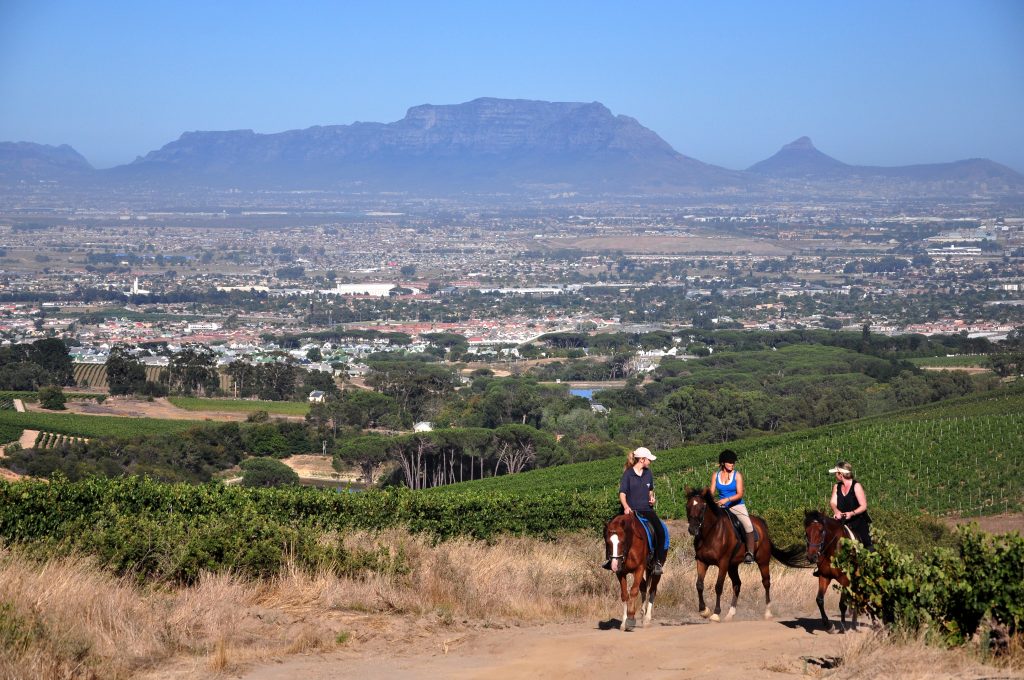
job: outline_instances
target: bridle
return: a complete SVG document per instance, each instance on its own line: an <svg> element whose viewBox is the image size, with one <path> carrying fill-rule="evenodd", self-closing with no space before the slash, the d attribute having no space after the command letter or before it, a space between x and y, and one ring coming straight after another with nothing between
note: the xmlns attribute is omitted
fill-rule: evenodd
<svg viewBox="0 0 1024 680"><path fill-rule="evenodd" d="M807 551L810 555L812 549L815 549L815 554L819 557L825 553L827 547L829 547L841 537L843 532L837 532L833 538L826 543L826 539L828 531L824 521L820 519L814 519L809 524L819 524L822 530L821 535L821 541L812 544L808 535L807 540Z"/></svg>
<svg viewBox="0 0 1024 680"><path fill-rule="evenodd" d="M701 541L703 524L708 505L706 499L700 498L705 502L697 519L697 526L694 532L694 536L695 544L697 544ZM694 499L699 498L696 495Z"/></svg>
<svg viewBox="0 0 1024 680"><path fill-rule="evenodd" d="M612 549L611 560L619 560L619 568L613 571L620 572L625 569L625 560L628 554L628 544L632 538L632 533L630 523L628 522L621 528L621 537L617 530L610 531L605 541L611 544ZM620 545L620 541L623 554L619 555Z"/></svg>

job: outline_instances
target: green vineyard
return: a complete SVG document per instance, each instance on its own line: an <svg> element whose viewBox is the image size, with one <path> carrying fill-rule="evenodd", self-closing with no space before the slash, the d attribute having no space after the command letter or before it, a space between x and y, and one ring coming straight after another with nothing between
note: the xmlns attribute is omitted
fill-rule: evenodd
<svg viewBox="0 0 1024 680"><path fill-rule="evenodd" d="M105 364L85 363L75 363L72 368L76 385L80 387L106 390L108 387ZM165 369L158 366L145 366L146 380L155 382L159 381L160 373ZM233 387L233 382L230 376L221 371L220 376L220 389L229 394Z"/></svg>
<svg viewBox="0 0 1024 680"><path fill-rule="evenodd" d="M19 433L24 429L36 430L84 438L106 437L129 438L139 436L155 435L186 430L193 427L204 425L204 421L154 419L80 415L69 413L19 412L4 410L0 410L0 428L18 429Z"/></svg>
<svg viewBox="0 0 1024 680"><path fill-rule="evenodd" d="M1024 510L1024 484L1014 471L1024 464L1024 394L1018 391L997 396L974 397L889 415L787 434L747 439L727 444L739 454L739 467L747 480L746 498L755 512L827 505L832 480L826 471L839 459L849 460L868 492L871 508L971 516ZM617 459L550 468L433 489L429 493L446 494L499 491L517 494L576 492L614 498L623 463ZM686 486L706 486L717 466L717 455L725 445L703 445L660 452L653 467L661 512L669 517L683 516L682 499Z"/></svg>

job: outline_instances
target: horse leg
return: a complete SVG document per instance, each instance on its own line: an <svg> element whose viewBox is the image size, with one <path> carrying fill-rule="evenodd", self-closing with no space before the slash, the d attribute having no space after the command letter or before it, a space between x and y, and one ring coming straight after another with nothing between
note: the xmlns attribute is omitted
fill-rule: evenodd
<svg viewBox="0 0 1024 680"><path fill-rule="evenodd" d="M647 602L644 614L643 624L646 626L650 623L652 616L654 602L658 584L661 577L659 574L651 577L647 598Z"/></svg>
<svg viewBox="0 0 1024 680"><path fill-rule="evenodd" d="M733 586L733 595L730 607L725 619L727 621L731 620L735 614L741 587L741 578L740 580L738 565L729 565L728 574Z"/></svg>
<svg viewBox="0 0 1024 680"><path fill-rule="evenodd" d="M627 578L627 574L622 574L618 576L621 592L621 600L623 603L623 612L620 626L620 630L627 630L628 595Z"/></svg>
<svg viewBox="0 0 1024 680"><path fill-rule="evenodd" d="M826 632L832 632L832 626L827 617L824 606L824 599L826 590L831 579L824 576L818 576L818 592L816 598L816 602L818 606Z"/></svg>
<svg viewBox="0 0 1024 680"><path fill-rule="evenodd" d="M648 603L649 575L645 572L640 584L639 593L639 616L642 621L642 626L646 615Z"/></svg>
<svg viewBox="0 0 1024 680"><path fill-rule="evenodd" d="M845 633L846 629L846 614L848 607L845 592L840 595L839 605L840 613L840 620L839 633Z"/></svg>
<svg viewBox="0 0 1024 680"><path fill-rule="evenodd" d="M771 600L770 592L771 588L770 561L770 552L769 557L758 563L762 578L762 583L765 593L765 606L764 619L769 620L773 618L770 606Z"/></svg>
<svg viewBox="0 0 1024 680"><path fill-rule="evenodd" d="M713 621L718 622L720 621L721 607L721 596L723 591L725 579L728 572L728 567L724 565L721 561L718 566L718 574L715 587L716 597L716 605L714 612L710 618Z"/></svg>
<svg viewBox="0 0 1024 680"><path fill-rule="evenodd" d="M643 566L641 565L637 570L633 572L633 584L629 591L629 596L627 602L627 616L624 630L629 631L634 629L636 624L636 608L642 577Z"/></svg>
<svg viewBox="0 0 1024 680"><path fill-rule="evenodd" d="M707 564L699 560L696 563L697 568L696 587L698 598L698 610L701 617L706 618L711 617L711 612L707 607L704 598L704 580L707 569Z"/></svg>

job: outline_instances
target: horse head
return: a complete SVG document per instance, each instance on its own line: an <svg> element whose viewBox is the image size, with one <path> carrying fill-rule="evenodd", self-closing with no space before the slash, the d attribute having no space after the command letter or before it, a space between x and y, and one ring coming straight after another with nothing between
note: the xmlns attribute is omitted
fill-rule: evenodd
<svg viewBox="0 0 1024 680"><path fill-rule="evenodd" d="M614 573L618 573L624 568L625 559L628 554L633 534L632 525L633 515L618 515L607 523L605 529L606 554L611 558L610 570Z"/></svg>
<svg viewBox="0 0 1024 680"><path fill-rule="evenodd" d="M828 530L827 526L828 518L819 511L805 511L804 525L807 544L807 559L812 562L817 562L825 550L826 543L828 535Z"/></svg>
<svg viewBox="0 0 1024 680"><path fill-rule="evenodd" d="M698 537L702 528L706 512L709 506L714 506L714 502L709 487L701 489L687 489L686 496L686 509L688 524L688 530L691 536Z"/></svg>

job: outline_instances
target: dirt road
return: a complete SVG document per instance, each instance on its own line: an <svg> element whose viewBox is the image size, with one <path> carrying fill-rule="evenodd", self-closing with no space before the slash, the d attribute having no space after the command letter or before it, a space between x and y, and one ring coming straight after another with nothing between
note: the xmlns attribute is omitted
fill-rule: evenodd
<svg viewBox="0 0 1024 680"><path fill-rule="evenodd" d="M277 664L260 666L240 676L246 680L322 680L353 677L416 680L431 678L469 679L474 678L584 678L588 680L657 679L700 677L741 680L769 676L775 678L806 677L833 663L847 644L869 632L827 635L813 618L783 618L776 621L744 621L716 624L668 619L629 633L592 624L564 624L452 633L432 641L432 647L395 645L385 651L372 644L353 643L353 648L319 656L294 657Z"/></svg>

